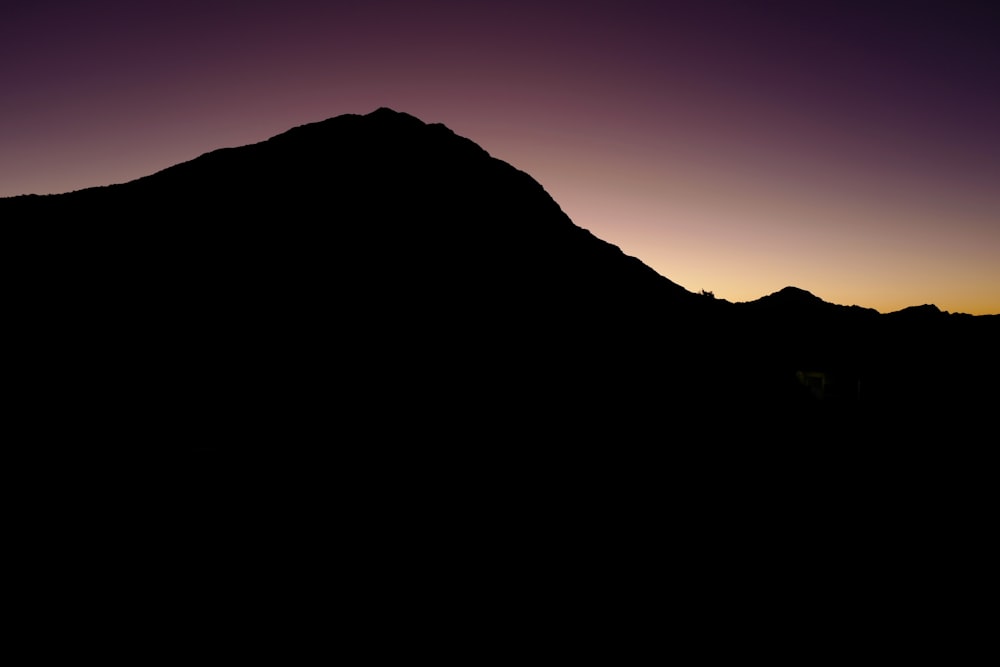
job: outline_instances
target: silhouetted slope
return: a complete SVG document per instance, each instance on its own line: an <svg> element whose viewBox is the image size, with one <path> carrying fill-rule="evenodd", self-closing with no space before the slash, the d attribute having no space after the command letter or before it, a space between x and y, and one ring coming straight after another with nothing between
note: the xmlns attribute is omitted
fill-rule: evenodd
<svg viewBox="0 0 1000 667"><path fill-rule="evenodd" d="M554 609L566 625L621 623L631 636L650 626L649 591L664 588L685 633L708 647L721 636L741 649L792 636L817 647L829 644L818 628L885 628L887 618L909 628L957 605L925 586L927 571L947 572L946 590L972 588L993 485L988 439L998 398L1000 319L952 315L927 306L889 314L831 304L795 287L740 305L690 293L572 223L536 181L443 127L383 109L300 127L257 145L216 151L133 182L54 196L0 199L5 256L9 257L8 351L15 364L7 451L30 452L37 464L6 463L26 552L73 591L80 580L145 581L154 562L167 599L196 600L194 632L211 632L229 609L332 583L357 609L357 629L370 634L387 612L408 626L434 604L466 611L472 595L505 614L539 601L536 627L550 630ZM476 637L486 623L475 612L457 620Z"/></svg>
<svg viewBox="0 0 1000 667"><path fill-rule="evenodd" d="M207 438L240 432L292 440L319 431L377 438L389 431L444 439L601 437L663 443L739 435L796 441L822 419L836 438L889 407L903 415L910 405L942 405L958 396L963 407L992 394L979 379L997 371L996 354L983 342L996 333L996 320L913 311L889 315L827 303L793 287L744 305L692 294L573 223L535 180L447 129L386 108L298 127L259 144L219 150L129 183L52 196L0 199L8 244L20 254L35 313L33 338L45 346L46 378L59 377L39 390L54 399L88 398L77 419L124 433L158 423L165 438L193 432ZM805 381L800 373L823 373L830 381L821 401Z"/></svg>
<svg viewBox="0 0 1000 667"><path fill-rule="evenodd" d="M944 313L930 304L883 315L871 309L827 303L802 289L789 287L753 302L736 304L740 320L752 334L753 347L767 352L770 367L784 366L786 374L794 369L801 380L803 371L812 376L811 384L823 383L823 410L834 411L839 420L849 413L857 427L857 437L868 439L914 437L954 437L959 433L974 433L1000 394L994 379L1000 368L1000 355L989 341L1000 334L1000 317Z"/></svg>
<svg viewBox="0 0 1000 667"><path fill-rule="evenodd" d="M134 408L158 410L167 399L175 416L193 413L232 425L258 423L278 433L293 429L321 411L330 421L370 411L371 423L408 429L472 430L482 436L531 424L575 429L570 419L597 420L605 410L628 406L673 380L663 369L676 316L667 311L696 297L571 222L537 182L440 125L427 125L410 116L383 109L366 116L343 116L295 129L257 145L220 150L130 183L55 196L4 199L4 215L26 233L20 246L40 268L35 284L46 295L57 352L86 393L141 385L153 404Z"/></svg>
<svg viewBox="0 0 1000 667"><path fill-rule="evenodd" d="M981 438L997 406L997 318L972 318L921 307L889 315L834 305L794 287L742 305L690 293L570 221L537 182L445 128L385 109L300 127L256 145L216 151L137 181L61 195L0 200L6 252L14 264L9 349L23 370L7 408L27 427L10 429L21 450L37 452L42 466L8 466L25 486L14 495L42 514L31 522L69 542L50 550L57 559L81 544L104 560L115 538L165 556L171 586L207 579L212 596L243 601L262 570L277 574L281 586L311 590L312 577L361 580L365 603L436 600L444 580L486 599L536 600L540 590L588 613L607 590L645 591L664 576L694 630L714 629L713 614L758 615L761 599L796 612L779 623L804 637L818 625L816 613L799 614L807 597L840 614L872 591L909 601L914 578L941 561L913 564L928 542L928 526L976 535L992 467L983 464ZM594 571L605 572L605 591L594 591ZM122 465L112 446L130 453ZM153 534L137 542L136 526ZM72 453L53 457L53 444Z"/></svg>

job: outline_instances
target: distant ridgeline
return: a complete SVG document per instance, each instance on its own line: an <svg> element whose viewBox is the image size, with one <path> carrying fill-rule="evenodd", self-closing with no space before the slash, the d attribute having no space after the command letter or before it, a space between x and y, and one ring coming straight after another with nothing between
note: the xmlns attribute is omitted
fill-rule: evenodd
<svg viewBox="0 0 1000 667"><path fill-rule="evenodd" d="M719 438L797 443L926 431L928 422L964 430L997 408L999 318L948 314L927 306L890 314L830 304L795 287L740 305L690 292L573 223L534 179L447 129L386 108L366 115L345 115L297 128L258 144L215 151L132 182L52 196L24 196L0 200L7 249L18 262L19 323L36 367L31 396L79 427L102 428L109 436L154 431L162 436L310 438L316 432L349 433L364 438L403 433L410 440L490 439L677 443Z"/></svg>

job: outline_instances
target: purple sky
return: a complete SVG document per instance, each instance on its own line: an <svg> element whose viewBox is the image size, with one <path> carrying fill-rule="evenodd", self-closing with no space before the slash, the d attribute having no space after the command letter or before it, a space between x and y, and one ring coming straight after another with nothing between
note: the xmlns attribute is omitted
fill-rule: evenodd
<svg viewBox="0 0 1000 667"><path fill-rule="evenodd" d="M131 180L215 149L260 141L297 125L386 106L446 125L536 178L574 221L692 291L707 289L731 301L751 300L793 284L832 302L892 310L928 302L954 312L1000 314L1000 3L938 2L694 2L397 1L209 0L53 2L30 0L4 8L0 25L0 195L61 192Z"/></svg>

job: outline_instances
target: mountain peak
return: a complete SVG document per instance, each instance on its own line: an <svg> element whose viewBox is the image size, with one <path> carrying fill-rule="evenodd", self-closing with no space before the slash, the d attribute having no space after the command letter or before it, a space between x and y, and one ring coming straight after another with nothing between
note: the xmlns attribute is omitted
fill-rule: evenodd
<svg viewBox="0 0 1000 667"><path fill-rule="evenodd" d="M782 289L759 299L758 302L765 303L800 306L805 305L813 305L825 303L822 299L808 291L794 286L787 286Z"/></svg>
<svg viewBox="0 0 1000 667"><path fill-rule="evenodd" d="M412 123L414 122L420 125L425 125L426 123L414 116L404 112L400 112L388 107L380 107L375 110L365 115L373 119L393 119Z"/></svg>
<svg viewBox="0 0 1000 667"><path fill-rule="evenodd" d="M784 298L789 298L811 300L821 300L820 298L808 291L794 286L786 286L775 294L780 295Z"/></svg>
<svg viewBox="0 0 1000 667"><path fill-rule="evenodd" d="M889 315L897 317L923 318L940 316L946 313L933 304L922 304L924 305L911 306L898 311L895 311Z"/></svg>
<svg viewBox="0 0 1000 667"><path fill-rule="evenodd" d="M1000 376L992 350L997 320L958 321L938 316L930 329L920 320L879 320L790 286L744 307L696 296L573 222L535 179L441 125L382 106L367 114L347 114L296 128L256 144L218 150L132 182L58 195L0 200L8 245L19 249L34 310L50 313L43 356L53 365L38 376L57 377L60 396L94 396L114 409L87 410L119 423L121 414L134 415L138 425L177 423L178 432L195 431L214 414L219 434L242 422L252 435L286 442L325 429L353 430L383 423L459 443L481 436L515 440L528 432L567 441L648 442L648 433L681 417L702 428L701 409L708 404L746 437L742 416L773 415L761 435L787 434L799 445L815 412L793 372L816 370L833 400L856 401L860 377L870 405L991 400L996 386L976 383ZM564 465L562 448L552 450L552 471ZM179 422L174 412L181 403L192 407ZM331 387L347 398L329 401ZM604 456L595 449L585 455L596 462Z"/></svg>

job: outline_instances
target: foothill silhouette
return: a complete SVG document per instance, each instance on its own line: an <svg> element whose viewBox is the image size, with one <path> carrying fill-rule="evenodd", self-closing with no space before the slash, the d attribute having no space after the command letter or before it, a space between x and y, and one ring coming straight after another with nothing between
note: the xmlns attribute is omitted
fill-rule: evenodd
<svg viewBox="0 0 1000 667"><path fill-rule="evenodd" d="M16 258L13 325L26 371L18 396L38 442L112 442L133 451L188 451L188 455L128 470L128 491L110 495L100 512L78 510L82 525L108 508L143 507L132 525L147 524L151 503L173 518L184 543L220 573L243 559L227 543L267 533L309 555L331 530L356 545L384 545L367 553L387 585L413 585L400 571L436 571L434 545L487 552L505 560L497 585L514 586L545 561L560 595L578 595L596 567L612 567L624 588L640 589L651 572L705 572L690 599L697 614L712 614L712 596L737 594L747 615L757 599L778 599L799 610L804 580L824 601L859 595L871 561L852 557L851 545L864 544L864 554L896 554L895 568L913 557L890 547L898 535L924 533L944 517L953 529L977 522L987 432L998 404L1000 317L946 313L929 304L892 313L832 304L794 286L743 304L689 291L572 222L536 180L444 126L384 108L365 115L343 115L293 129L258 144L217 150L131 182L61 194L0 199L6 247ZM74 504L102 486L70 464L55 486L78 488ZM816 628L804 617L786 620L806 635ZM882 579L880 589L905 595L907 586ZM87 460L94 450L80 444L75 462ZM831 559L816 578L817 558Z"/></svg>
<svg viewBox="0 0 1000 667"><path fill-rule="evenodd" d="M258 144L222 149L130 182L62 194L0 198L0 217L23 266L33 343L44 347L45 384L38 389L44 401L84 396L76 419L121 434L154 422L167 432L294 439L324 429L375 435L395 430L442 442L482 439L588 442L832 442L974 432L996 406L1000 317L945 313L929 305L887 314L864 308L831 304L794 286L744 304L689 291L572 222L536 180L443 126L383 107L367 115L343 115L295 128Z"/></svg>

